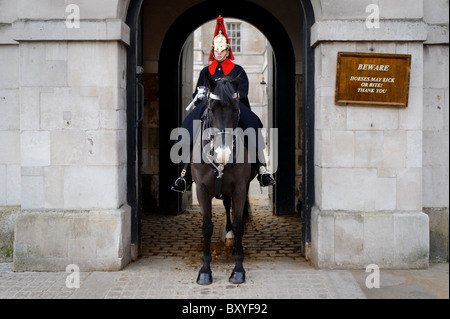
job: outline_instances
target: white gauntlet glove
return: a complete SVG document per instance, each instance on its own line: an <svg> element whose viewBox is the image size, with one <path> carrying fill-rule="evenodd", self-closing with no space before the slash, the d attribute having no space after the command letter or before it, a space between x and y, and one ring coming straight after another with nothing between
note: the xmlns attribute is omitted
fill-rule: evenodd
<svg viewBox="0 0 450 319"><path fill-rule="evenodd" d="M202 99L206 97L206 93L207 91L206 87L205 87L201 86L203 87L198 87L197 99L200 100L204 100Z"/></svg>
<svg viewBox="0 0 450 319"><path fill-rule="evenodd" d="M194 105L197 100L202 100L206 97L207 89L206 87L202 86L197 88L197 93L192 102L186 107L186 111L189 111Z"/></svg>

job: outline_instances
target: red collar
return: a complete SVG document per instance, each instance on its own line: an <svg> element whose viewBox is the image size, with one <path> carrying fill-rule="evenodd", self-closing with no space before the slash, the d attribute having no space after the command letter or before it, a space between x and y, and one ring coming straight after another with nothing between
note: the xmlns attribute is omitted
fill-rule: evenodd
<svg viewBox="0 0 450 319"><path fill-rule="evenodd" d="M227 59L220 63L221 67L222 65L223 73L226 75L228 75L233 69L235 65L228 57ZM216 73L216 69L219 65L219 63L215 60L209 65L209 71L211 75L214 75L215 71Z"/></svg>

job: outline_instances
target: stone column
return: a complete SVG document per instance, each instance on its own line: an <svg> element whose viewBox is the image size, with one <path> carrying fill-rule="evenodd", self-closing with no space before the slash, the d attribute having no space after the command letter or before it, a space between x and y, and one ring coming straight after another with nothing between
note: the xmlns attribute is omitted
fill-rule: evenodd
<svg viewBox="0 0 450 319"><path fill-rule="evenodd" d="M20 126L19 152L20 156L20 197L21 211L15 223L14 270L53 271L65 270L67 265L76 264L81 271L100 270L119 270L130 262L131 224L130 208L126 202L126 50L129 34L129 30L122 20L113 18L108 10L100 10L98 2L80 5L80 27L68 27L66 5L53 6L45 1L38 11L29 10L33 6L26 1L18 0L18 18L12 25L14 40L18 43Z"/></svg>
<svg viewBox="0 0 450 319"><path fill-rule="evenodd" d="M449 257L449 134L449 81L448 77L449 63L449 17L448 12L450 3L434 0L429 0L424 8L424 20L427 24L428 35L427 40L424 44L424 90L423 99L424 103L423 142L423 200L424 212L428 214L430 221L430 261L437 262L448 261Z"/></svg>
<svg viewBox="0 0 450 319"><path fill-rule="evenodd" d="M19 78L18 74L19 64L19 51L18 44L11 37L11 24L17 18L17 13L14 7L14 1L11 1L12 7L7 7L0 2L0 120L0 262L12 260L14 232L14 223L20 209L20 178L21 174L20 155L20 119L19 96Z"/></svg>

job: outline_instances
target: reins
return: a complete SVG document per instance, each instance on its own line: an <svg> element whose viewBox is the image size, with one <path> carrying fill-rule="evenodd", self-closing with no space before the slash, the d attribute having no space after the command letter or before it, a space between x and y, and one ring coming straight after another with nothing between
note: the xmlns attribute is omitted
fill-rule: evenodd
<svg viewBox="0 0 450 319"><path fill-rule="evenodd" d="M222 180L223 174L226 164L216 163L214 155L214 140L216 136L222 138L222 143L224 144L227 135L232 135L233 142L232 143L232 149L233 159L236 157L236 137L232 131L228 130L222 130L216 133L211 134L212 127L209 112L211 108L208 102L202 117L202 123L201 136L200 140L202 144L200 157L203 164L204 157L210 167L211 166L216 175L214 190L216 199L223 199L222 192ZM221 97L211 92L207 92L207 100L213 100L220 101ZM239 99L239 95L236 91L232 96L233 99ZM240 109L235 126L237 127L240 117ZM206 138L202 137L205 132L208 134ZM203 147L209 143L211 148ZM236 165L235 160L233 160L233 168Z"/></svg>

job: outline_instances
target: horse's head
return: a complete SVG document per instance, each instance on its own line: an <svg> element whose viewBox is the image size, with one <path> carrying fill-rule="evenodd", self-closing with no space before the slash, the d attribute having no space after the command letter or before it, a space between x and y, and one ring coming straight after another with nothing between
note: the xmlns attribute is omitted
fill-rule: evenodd
<svg viewBox="0 0 450 319"><path fill-rule="evenodd" d="M207 99L207 109L210 125L214 131L214 142L215 158L217 162L224 165L228 163L233 152L233 130L238 126L240 109L239 106L239 84L242 78L242 74L235 78L231 79L226 77L214 80L206 73L206 82L209 92Z"/></svg>

